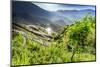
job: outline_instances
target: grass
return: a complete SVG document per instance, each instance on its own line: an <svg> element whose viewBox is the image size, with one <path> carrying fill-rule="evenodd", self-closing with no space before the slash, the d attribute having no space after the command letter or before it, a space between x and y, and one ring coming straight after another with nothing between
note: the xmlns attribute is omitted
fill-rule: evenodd
<svg viewBox="0 0 100 67"><path fill-rule="evenodd" d="M94 58L96 57L95 54L95 22L94 18L90 16L86 16L86 17L78 21L77 20L75 24L69 26L65 26L63 31L60 31L63 33L61 33L57 36L55 36L54 40L50 42L48 46L44 46L37 42L32 40L28 37L27 36L23 36L23 34L19 33L17 33L13 36L12 41L12 66L23 65L40 64L44 64L59 63L72 62L89 61L93 61L97 60ZM73 56L73 51L75 51L75 53L72 60L71 61L72 54ZM36 37L36 36L32 34L33 38ZM30 34L27 31L28 35Z"/></svg>
<svg viewBox="0 0 100 67"><path fill-rule="evenodd" d="M82 53L78 54L79 53L75 54L75 55L73 59L73 61L71 61L72 52L70 52L67 50L65 45L61 44L58 45L58 43L54 42L49 46L47 47L43 46L40 44L36 42L32 41L28 39L27 40L25 46L22 45L22 35L18 34L20 35L18 35L14 38L12 42L13 42L14 45L12 47L12 65L14 66L19 65L23 65L38 64L43 64L58 63L72 62L85 61L91 61L95 60L95 55L91 54Z"/></svg>

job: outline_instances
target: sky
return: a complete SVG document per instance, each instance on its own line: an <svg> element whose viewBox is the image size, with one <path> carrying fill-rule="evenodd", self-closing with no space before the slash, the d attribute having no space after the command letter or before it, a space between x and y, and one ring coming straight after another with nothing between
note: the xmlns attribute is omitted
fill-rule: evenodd
<svg viewBox="0 0 100 67"><path fill-rule="evenodd" d="M85 5L79 5L67 4L57 4L45 3L37 3L31 2L34 4L38 6L43 9L48 10L46 11L51 11L64 10L79 10L90 9L95 10L95 6Z"/></svg>

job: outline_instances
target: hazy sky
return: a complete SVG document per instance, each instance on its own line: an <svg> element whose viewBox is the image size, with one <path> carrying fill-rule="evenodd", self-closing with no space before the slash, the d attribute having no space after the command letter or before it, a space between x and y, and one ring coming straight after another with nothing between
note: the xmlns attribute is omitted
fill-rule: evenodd
<svg viewBox="0 0 100 67"><path fill-rule="evenodd" d="M67 4L66 5L62 4L56 4L44 3L32 3L38 6L43 9L50 11L65 10L77 10L90 9L95 10L95 6L91 6L87 5L89 6L83 5L85 6L81 5L77 5Z"/></svg>

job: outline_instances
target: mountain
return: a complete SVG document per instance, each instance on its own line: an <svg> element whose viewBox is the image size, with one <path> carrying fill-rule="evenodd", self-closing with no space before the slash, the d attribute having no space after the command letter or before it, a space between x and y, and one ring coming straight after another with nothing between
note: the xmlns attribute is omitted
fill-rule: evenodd
<svg viewBox="0 0 100 67"><path fill-rule="evenodd" d="M86 9L82 10L58 10L57 12L62 15L66 17L67 14L67 18L69 18L71 20L79 19L89 13L90 14L93 16L95 16L95 10L89 9Z"/></svg>
<svg viewBox="0 0 100 67"><path fill-rule="evenodd" d="M49 27L50 25L53 29L54 27L59 28L64 25L66 25L65 21L59 16L55 13L53 12L47 11L39 7L31 2L25 2L13 1L12 6L12 13L13 21L17 23L31 24L36 25L34 24L46 27L49 25Z"/></svg>
<svg viewBox="0 0 100 67"><path fill-rule="evenodd" d="M79 19L87 13L91 12L94 17L95 13L94 11L89 9L85 10L59 10L55 12L48 11L43 9L36 5L31 2L16 1L12 1L12 19L14 23L20 23L30 25L38 25L45 28L47 27L51 27L54 31L56 31L63 27L63 26L72 24L74 20Z"/></svg>
<svg viewBox="0 0 100 67"><path fill-rule="evenodd" d="M89 9L85 9L81 10L59 10L56 12L95 12L95 10Z"/></svg>
<svg viewBox="0 0 100 67"><path fill-rule="evenodd" d="M38 21L44 18L41 17L46 17L43 19L46 21L48 21L48 19L45 19L48 15L49 18L49 12L44 10L39 7L35 5L30 2L23 2L13 1L12 5L13 5L12 9L13 15L12 13L13 17L18 17L27 21L27 20L30 21L34 22L33 21L35 22L40 22ZM35 19L35 17L36 17L36 18ZM37 21L37 19L38 19L38 20ZM41 20L41 22L42 22L42 21Z"/></svg>

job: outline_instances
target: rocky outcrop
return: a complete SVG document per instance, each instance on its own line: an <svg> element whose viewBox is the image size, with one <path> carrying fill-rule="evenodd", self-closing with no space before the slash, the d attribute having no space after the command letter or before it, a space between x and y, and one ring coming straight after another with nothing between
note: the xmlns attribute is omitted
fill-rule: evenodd
<svg viewBox="0 0 100 67"><path fill-rule="evenodd" d="M47 31L43 28L39 26L31 25L20 24L16 23L12 23L12 29L13 27L12 32L13 33L11 34L16 35L16 33L19 33L23 35L23 36L28 38L32 40L33 41L37 42L43 45L47 45L46 46L52 41L53 37L47 33ZM25 40L25 38L23 39ZM26 41L24 41L24 42L25 42Z"/></svg>

